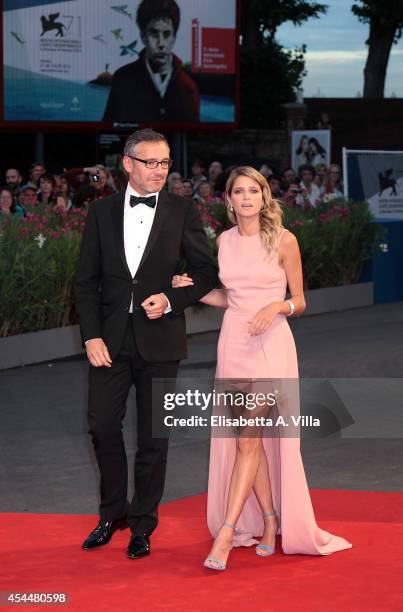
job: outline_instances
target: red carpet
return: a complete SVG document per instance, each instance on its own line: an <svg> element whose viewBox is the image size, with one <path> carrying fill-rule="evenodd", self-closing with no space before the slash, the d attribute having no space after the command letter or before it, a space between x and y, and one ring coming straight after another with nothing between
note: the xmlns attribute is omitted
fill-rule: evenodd
<svg viewBox="0 0 403 612"><path fill-rule="evenodd" d="M160 526L152 539L153 552L147 559L131 561L124 556L129 537L129 531L116 533L111 543L96 551L81 551L80 543L96 521L95 516L2 514L0 526L0 591L65 592L69 595L68 611L132 611L143 610L237 612L247 610L307 612L348 611L403 610L403 493L388 493L353 491L313 490L312 495L317 519L321 527L345 537L353 543L353 548L327 557L316 557L282 554L279 540L277 553L269 559L258 558L252 549L237 549L232 551L227 572L214 572L203 569L202 562L210 548L210 538L205 523L205 495L198 496L162 505ZM43 606L18 606L20 610L50 609ZM17 609L16 605L2 609Z"/></svg>

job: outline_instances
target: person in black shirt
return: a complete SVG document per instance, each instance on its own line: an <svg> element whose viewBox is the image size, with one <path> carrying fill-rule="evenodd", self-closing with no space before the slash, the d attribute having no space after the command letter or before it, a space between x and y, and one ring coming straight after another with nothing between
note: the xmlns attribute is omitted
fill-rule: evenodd
<svg viewBox="0 0 403 612"><path fill-rule="evenodd" d="M137 12L137 22L144 47L140 54L139 59L118 69L113 76L112 84L103 119L104 121L126 123L151 122L179 122L183 123L198 122L200 118L200 97L196 86L190 75L183 69L182 62L172 51L175 42L180 20L180 10L175 0L142 0Z"/></svg>

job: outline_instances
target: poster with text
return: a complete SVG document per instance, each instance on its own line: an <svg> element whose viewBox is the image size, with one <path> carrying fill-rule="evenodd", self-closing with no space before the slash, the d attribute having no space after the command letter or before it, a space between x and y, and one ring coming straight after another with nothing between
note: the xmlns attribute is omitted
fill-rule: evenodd
<svg viewBox="0 0 403 612"><path fill-rule="evenodd" d="M104 122L124 126L143 124L170 124L188 126L201 123L232 124L236 118L236 0L130 0L120 4L110 0L63 0L50 2L46 0L3 0L3 83L4 121Z"/></svg>
<svg viewBox="0 0 403 612"><path fill-rule="evenodd" d="M368 201L371 211L377 219L382 220L403 219L403 151L385 151L351 150L343 149L343 169L345 185L345 196L355 201Z"/></svg>

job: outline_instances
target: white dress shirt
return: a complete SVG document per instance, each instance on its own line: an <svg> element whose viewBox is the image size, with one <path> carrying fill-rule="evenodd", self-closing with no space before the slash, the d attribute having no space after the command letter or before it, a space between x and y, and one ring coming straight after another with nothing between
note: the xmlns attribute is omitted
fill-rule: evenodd
<svg viewBox="0 0 403 612"><path fill-rule="evenodd" d="M148 240L158 203L159 192L147 194L145 197L156 196L156 206L152 208L143 203L138 204L134 207L130 207L130 195L141 196L128 184L125 194L124 209L124 247L126 260L133 279L137 271L141 260ZM163 314L168 314L172 310L168 298L163 294L167 298L168 305ZM129 313L133 313L133 299L129 309ZM85 341L86 345L89 339Z"/></svg>
<svg viewBox="0 0 403 612"><path fill-rule="evenodd" d="M145 197L156 196L156 206L152 208L142 203L132 207L130 205L130 196L135 196L140 197L141 195L132 188L129 182L125 193L124 212L124 245L126 260L131 274L134 279L136 274L146 246L154 219L158 204L159 192L147 194ZM163 314L171 313L171 306L167 297L168 305ZM130 303L129 313L133 313L133 302Z"/></svg>
<svg viewBox="0 0 403 612"><path fill-rule="evenodd" d="M147 59L146 60L146 67L156 89L160 95L161 99L163 98L165 94L167 89L172 75L173 70L172 59L171 55L167 71L167 72L163 74L159 73L154 73Z"/></svg>

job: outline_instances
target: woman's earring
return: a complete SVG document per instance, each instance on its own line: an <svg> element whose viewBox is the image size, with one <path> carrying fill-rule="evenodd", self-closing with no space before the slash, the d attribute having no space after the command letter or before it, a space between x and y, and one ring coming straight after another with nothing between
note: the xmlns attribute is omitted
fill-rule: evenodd
<svg viewBox="0 0 403 612"><path fill-rule="evenodd" d="M229 210L232 214L234 211L234 209L232 205L230 205Z"/></svg>

